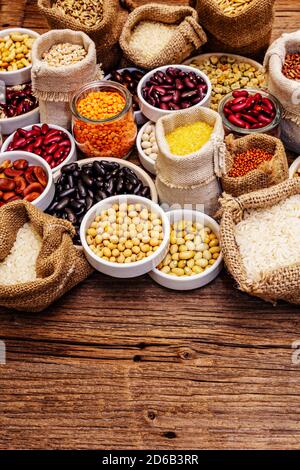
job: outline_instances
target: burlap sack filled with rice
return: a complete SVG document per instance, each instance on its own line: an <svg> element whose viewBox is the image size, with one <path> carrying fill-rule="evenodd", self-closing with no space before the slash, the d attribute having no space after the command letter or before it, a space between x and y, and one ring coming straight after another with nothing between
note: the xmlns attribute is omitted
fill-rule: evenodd
<svg viewBox="0 0 300 470"><path fill-rule="evenodd" d="M96 64L96 52L94 43L85 33L68 30L52 30L40 36L35 42L32 49L32 86L34 94L39 101L40 117L41 122L58 125L70 129L71 125L71 113L69 103L75 91L81 86L88 82L102 77L103 73ZM71 65L51 66L43 59L43 55L49 51L53 45L68 43L82 46L87 53L85 57L78 62Z"/></svg>
<svg viewBox="0 0 300 470"><path fill-rule="evenodd" d="M284 147L281 141L274 137L264 134L253 134L235 140L231 134L225 140L227 148L225 160L225 174L222 175L222 186L224 191L231 195L236 197L240 195L275 185L287 179L288 177L288 163ZM273 155L272 159L263 162L255 169L247 173L243 176L236 177L230 176L230 171L233 165L235 157L239 154L252 149L260 149Z"/></svg>
<svg viewBox="0 0 300 470"><path fill-rule="evenodd" d="M15 284L0 283L0 305L22 311L37 312L43 310L69 290L88 276L93 271L82 252L72 244L72 238L75 234L75 230L70 222L55 218L42 212L31 204L25 201L16 201L3 206L0 210L0 263L4 264L14 246L18 232L29 222L39 238L41 244L35 267L36 275L34 280ZM31 255L30 251L32 247L24 245L21 252ZM21 259L23 269L27 270L25 254Z"/></svg>
<svg viewBox="0 0 300 470"><path fill-rule="evenodd" d="M220 201L222 217L220 227L220 239L224 260L229 271L235 280L239 289L249 294L256 296L273 303L280 299L296 304L300 304L300 246L299 242L300 224L300 181L297 177L269 188L243 195L237 198L224 194Z"/></svg>
<svg viewBox="0 0 300 470"><path fill-rule="evenodd" d="M76 31L82 31L88 35L96 44L97 60L102 65L103 69L107 71L118 65L122 55L118 42L123 26L128 15L127 11L121 7L119 0L38 0L38 7L41 13L47 20L51 29L70 29Z"/></svg>
<svg viewBox="0 0 300 470"><path fill-rule="evenodd" d="M209 108L199 107L170 114L160 118L156 124L156 137L158 148L158 156L156 162L156 185L161 202L171 206L176 204L182 206L191 204L194 208L198 205L203 205L206 213L212 216L218 207L218 198L221 192L220 185L217 175L220 175L224 164L223 161L225 155L224 132L221 118L219 114ZM205 122L214 129L208 141L199 150L191 154L183 156L174 155L170 151L169 145L166 139L166 135L170 133L175 129L199 121Z"/></svg>
<svg viewBox="0 0 300 470"><path fill-rule="evenodd" d="M214 51L232 53L249 56L257 56L266 50L270 42L274 17L274 7L275 0L252 0L238 3L231 0L197 0L197 4L196 9L201 20L201 24L206 32L208 37L208 41L205 47L207 51Z"/></svg>
<svg viewBox="0 0 300 470"><path fill-rule="evenodd" d="M180 63L188 57L202 45L206 42L206 36L198 22L198 17L197 13L193 8L182 6L171 6L152 3L136 8L128 17L123 29L120 39L120 45L127 60L135 65L144 69L151 69L168 64Z"/></svg>
<svg viewBox="0 0 300 470"><path fill-rule="evenodd" d="M282 69L287 53L300 53L300 30L290 33L284 34L271 45L266 54L264 64L267 73L268 89L280 102L283 108L283 114L281 124L281 138L287 148L297 153L300 153L300 82L286 77L282 72Z"/></svg>

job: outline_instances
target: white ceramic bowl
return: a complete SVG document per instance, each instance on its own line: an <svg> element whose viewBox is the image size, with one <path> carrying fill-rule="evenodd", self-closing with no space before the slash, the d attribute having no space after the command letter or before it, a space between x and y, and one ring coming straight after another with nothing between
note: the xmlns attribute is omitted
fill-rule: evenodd
<svg viewBox="0 0 300 470"><path fill-rule="evenodd" d="M20 159L26 159L30 165L36 165L40 166L44 169L47 174L48 178L48 182L42 194L36 199L31 203L43 211L50 205L54 197L55 189L52 172L50 167L47 162L40 157L34 154L28 152L20 151L9 151L11 152L0 153L0 164L5 160L9 160L14 161Z"/></svg>
<svg viewBox="0 0 300 470"><path fill-rule="evenodd" d="M289 169L289 178L291 179L293 178L295 173L299 168L300 171L300 156L297 158L296 158L290 166Z"/></svg>
<svg viewBox="0 0 300 470"><path fill-rule="evenodd" d="M40 118L39 111L38 107L29 112L18 116L4 119L0 119L0 125L1 131L3 135L9 135L14 132L19 128L21 128L33 125L39 123Z"/></svg>
<svg viewBox="0 0 300 470"><path fill-rule="evenodd" d="M114 162L118 163L122 167L127 167L131 169L138 177L143 183L145 185L149 186L150 189L151 199L154 203L158 203L158 196L156 188L154 183L152 179L143 169L132 163L126 160L117 158L108 157L104 158L96 157L84 159L77 161L77 163L80 166L95 161L99 161L103 160L109 162ZM55 183L61 174L60 169L54 173L54 181Z"/></svg>
<svg viewBox="0 0 300 470"><path fill-rule="evenodd" d="M32 65L30 65L21 69L14 71L0 72L0 80L2 80L8 85L17 85L29 82L31 79L31 69ZM24 28L20 28L16 27L17 28L13 28L5 29L0 31L0 37L6 36L10 33L16 32L24 34L27 34L32 37L38 38L40 35L36 32L32 30Z"/></svg>
<svg viewBox="0 0 300 470"><path fill-rule="evenodd" d="M155 267L149 274L152 279L159 284L167 288L174 290L190 290L202 287L216 278L222 269L223 265L222 252L215 263L209 268L202 273L191 276L185 276L179 277L171 276L162 272ZM219 238L219 224L209 216L199 211L183 209L176 210L167 212L166 214L171 224L179 221L183 219L187 221L192 220L195 222L201 223L205 226L209 227Z"/></svg>
<svg viewBox="0 0 300 470"><path fill-rule="evenodd" d="M88 211L83 220L80 227L80 236L83 249L89 263L98 271L113 277L122 278L130 278L142 275L150 271L162 261L168 250L170 235L170 225L167 217L165 213L158 204L154 203L150 200L139 196L124 195L122 196L113 196L97 203ZM135 204L139 203L158 214L161 218L164 235L162 242L158 249L150 256L140 261L124 264L115 263L107 261L99 257L90 249L86 239L86 232L95 218L101 211L106 209L117 203Z"/></svg>
<svg viewBox="0 0 300 470"><path fill-rule="evenodd" d="M207 93L204 98L200 102L190 108L200 107L201 106L206 107L210 107L211 91L211 83L208 77L202 72L192 67L186 65L178 64L180 65L169 65L156 68L147 73L140 81L137 88L137 93L139 100L140 104L140 108L143 114L150 120L156 123L158 119L169 114L177 111L163 110L158 108L151 105L143 98L142 91L147 81L158 71L165 72L169 67L178 68L185 72L193 72L202 77L206 83L208 87Z"/></svg>
<svg viewBox="0 0 300 470"><path fill-rule="evenodd" d="M143 115L141 111L135 111L134 114L137 126L139 127L143 125L146 122L147 118ZM136 67L125 67L127 68L123 68L117 69L117 72L122 72L125 70L133 71L136 70L140 71L144 73L145 72L141 69ZM104 80L111 80L111 74L109 74L104 77Z"/></svg>
<svg viewBox="0 0 300 470"><path fill-rule="evenodd" d="M59 165L52 169L52 173L56 173L58 171L66 164L73 162L77 160L77 152L75 142L73 137L71 133L63 127L52 124L48 124L51 129L56 129L65 132L70 140L71 144L71 147L70 152L66 159ZM6 152L9 145L12 141L15 133L13 133L13 134L9 136L3 144L1 150L1 152ZM28 126L23 127L23 129L27 131L32 129L32 125ZM42 123L40 123L36 124L40 127L42 126Z"/></svg>
<svg viewBox="0 0 300 470"><path fill-rule="evenodd" d="M147 121L141 128L139 132L138 133L136 141L136 146L138 151L139 159L144 168L152 174L156 176L155 161L145 154L145 153L141 145L142 137L143 134L146 128L149 124L152 124L155 128L155 123L151 122L152 121Z"/></svg>

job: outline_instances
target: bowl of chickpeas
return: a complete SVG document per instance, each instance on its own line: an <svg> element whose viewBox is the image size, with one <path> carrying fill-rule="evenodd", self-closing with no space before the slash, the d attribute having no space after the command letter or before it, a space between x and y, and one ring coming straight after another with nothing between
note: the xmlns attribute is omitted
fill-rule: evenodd
<svg viewBox="0 0 300 470"><path fill-rule="evenodd" d="M32 60L31 55L33 43L40 35L36 32L32 30L24 28L9 28L0 31L0 80L2 80L8 85L18 85L26 83L31 80L31 76Z"/></svg>
<svg viewBox="0 0 300 470"><path fill-rule="evenodd" d="M140 276L153 270L165 257L168 251L170 236L170 225L169 220L162 208L156 203L147 198L133 195L116 195L103 200L94 205L86 214L82 221L80 228L80 237L84 253L90 264L98 271L116 278L130 278Z"/></svg>
<svg viewBox="0 0 300 470"><path fill-rule="evenodd" d="M167 288L175 290L190 290L202 287L216 278L222 269L223 261L219 238L219 226L217 222L209 216L199 211L183 209L166 212L171 227L169 248L165 257L149 274L154 281Z"/></svg>

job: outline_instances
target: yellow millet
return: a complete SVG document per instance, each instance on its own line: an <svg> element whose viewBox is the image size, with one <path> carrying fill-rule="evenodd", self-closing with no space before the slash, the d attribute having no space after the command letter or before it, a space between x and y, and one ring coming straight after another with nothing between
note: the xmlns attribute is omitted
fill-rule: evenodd
<svg viewBox="0 0 300 470"><path fill-rule="evenodd" d="M192 124L181 126L177 128L173 131L166 135L166 139L169 145L170 150L172 154L180 156L188 155L195 152L201 148L210 138L213 130L213 127L206 123L201 121L199 121Z"/></svg>

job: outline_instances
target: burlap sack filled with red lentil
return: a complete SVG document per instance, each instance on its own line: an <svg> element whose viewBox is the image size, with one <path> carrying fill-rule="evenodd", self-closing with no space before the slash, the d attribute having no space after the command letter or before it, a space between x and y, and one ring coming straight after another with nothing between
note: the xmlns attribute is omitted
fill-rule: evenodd
<svg viewBox="0 0 300 470"><path fill-rule="evenodd" d="M36 262L36 280L13 285L0 285L0 306L11 308L22 311L35 312L42 311L77 284L86 278L93 271L82 252L73 245L72 239L75 234L75 230L70 222L47 215L28 202L19 200L2 206L0 210L0 264L8 256L15 242L18 230L29 221L42 239L42 246Z"/></svg>
<svg viewBox="0 0 300 470"><path fill-rule="evenodd" d="M104 70L108 71L117 66L121 58L122 54L118 41L124 24L129 13L122 8L119 0L95 0L94 1L98 6L102 2L102 18L99 23L92 26L87 26L86 15L78 19L68 14L64 14L63 11L55 6L56 2L53 0L38 0L38 7L42 16L46 17L49 25L52 29L63 29L67 28L76 31L82 31L88 35L96 44L97 60L102 66ZM76 8L76 2L80 4L79 0L74 0L70 2L70 10L74 4L74 11ZM95 8L91 2L90 8Z"/></svg>
<svg viewBox="0 0 300 470"><path fill-rule="evenodd" d="M196 9L201 20L201 24L207 33L208 39L205 49L209 51L227 52L249 56L257 56L264 52L267 48L270 42L274 17L274 6L275 0L252 0L244 10L231 16L223 11L219 5L217 0L197 0L197 4ZM237 2L228 1L224 0L223 3L230 9L238 6Z"/></svg>
<svg viewBox="0 0 300 470"><path fill-rule="evenodd" d="M96 52L94 43L85 33L68 30L52 30L40 36L34 43L32 50L32 86L34 94L39 101L40 118L41 122L58 125L70 129L71 127L71 120L70 101L75 91L81 86L90 81L103 77L103 73L96 64ZM81 45L88 52L83 60L71 65L55 67L49 65L42 58L43 54L49 50L54 44L68 43Z"/></svg>
<svg viewBox="0 0 300 470"><path fill-rule="evenodd" d="M278 204L291 196L300 194L300 178L293 178L270 188L268 188L242 195L237 199L225 193L220 200L221 209L220 240L224 260L228 270L233 277L237 284L238 289L251 295L259 297L274 304L279 300L284 300L291 303L300 304L300 264L295 262L291 259L290 265L261 273L260 279L255 280L249 279L243 261L235 236L235 226L244 219L244 214L251 210L266 209Z"/></svg>
<svg viewBox="0 0 300 470"><path fill-rule="evenodd" d="M287 54L292 53L300 53L300 30L290 33L285 33L272 44L268 50L265 57L264 64L267 75L268 89L280 102L283 108L283 112L281 124L281 138L287 148L299 154L300 152L300 81L295 79L288 78L283 74L282 69L286 59Z"/></svg>
<svg viewBox="0 0 300 470"><path fill-rule="evenodd" d="M264 134L253 134L235 140L231 134L225 140L227 147L225 162L225 173L221 176L223 191L236 197L240 195L275 185L287 179L288 177L288 163L284 147L281 141L274 137ZM273 155L272 160L267 160L260 164L257 168L252 170L241 176L235 176L231 175L234 161L237 155L241 154L252 149L259 149ZM240 170L243 174L244 167Z"/></svg>
<svg viewBox="0 0 300 470"><path fill-rule="evenodd" d="M156 124L156 137L158 148L158 157L156 161L156 185L160 201L169 206L178 205L182 208L186 205L203 209L208 215L213 215L218 207L218 199L221 193L221 189L218 178L225 167L223 162L225 151L223 126L221 116L216 112L206 107L198 107L170 114L160 118ZM197 151L189 155L181 156L172 154L165 136L178 127L194 123L200 121L205 122L214 128L209 141Z"/></svg>
<svg viewBox="0 0 300 470"><path fill-rule="evenodd" d="M123 51L125 58L131 63L141 68L149 70L163 65L180 63L188 57L205 43L207 39L202 27L198 23L198 17L197 13L193 8L186 6L180 6L157 4L151 3L136 8L129 16L124 26L120 39L120 45ZM143 55L132 46L131 41L133 30L141 21L156 22L168 25L177 26L173 33L172 38L156 55L147 57ZM153 41L160 41L160 37L153 37ZM145 44L145 47L151 47L151 44Z"/></svg>

